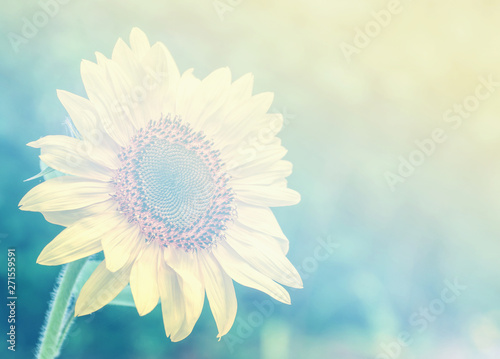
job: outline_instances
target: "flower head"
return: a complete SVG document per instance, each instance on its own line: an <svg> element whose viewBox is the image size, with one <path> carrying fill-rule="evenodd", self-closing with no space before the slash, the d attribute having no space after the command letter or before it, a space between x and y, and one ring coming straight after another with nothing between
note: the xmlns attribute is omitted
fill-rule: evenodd
<svg viewBox="0 0 500 359"><path fill-rule="evenodd" d="M188 70L181 75L168 50L160 42L151 46L143 33L135 27L130 34L130 49L120 38L110 60L97 52L97 63L82 61L81 72L88 99L58 90L58 96L74 123L76 137L47 136L27 145L41 149L40 159L52 168L66 174L43 182L28 192L20 203L21 209L41 212L49 222L67 227L43 249L37 262L46 265L60 265L103 251L105 257L81 290L76 304L75 315L90 314L107 304L129 284L139 315L145 315L161 303L166 334L174 341L181 340L190 334L201 312L206 294L217 325L219 337L227 333L234 321L237 307L233 281L263 291L281 302L290 303L289 293L278 283L293 287L303 286L299 274L287 259L288 242L269 207L297 204L300 199L298 193L288 188L285 178L291 173L292 165L282 159L286 152L276 135L284 122L281 115L267 113L274 97L269 92L252 96L253 78L249 73L232 83L229 68L218 69L201 81Z"/></svg>

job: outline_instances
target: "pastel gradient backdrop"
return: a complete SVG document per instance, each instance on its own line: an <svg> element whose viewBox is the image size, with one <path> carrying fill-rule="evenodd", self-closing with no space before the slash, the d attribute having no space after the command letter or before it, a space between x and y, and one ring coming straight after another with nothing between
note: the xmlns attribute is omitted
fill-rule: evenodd
<svg viewBox="0 0 500 359"><path fill-rule="evenodd" d="M59 267L44 267L34 263L41 249L61 230L38 214L18 211L17 201L39 181L21 182L38 172L38 152L24 145L47 134L65 134L65 111L55 95L58 88L85 96L79 72L81 59L95 60L94 50L109 56L118 37L126 39L132 27L140 27L153 42L162 41L169 48L181 71L193 67L198 78L221 66L229 66L235 78L252 71L255 76L255 92L275 91L274 111L285 113L285 125L280 135L295 168L288 185L303 194L300 205L274 210L291 243L289 257L304 275L304 290L291 290L292 306L275 303L258 311L267 295L241 286L236 286L239 307L236 322L229 335L218 342L208 303L190 338L175 344L165 338L159 307L143 318L132 308L107 306L91 316L78 318L62 351L61 358L262 358L266 359L375 358L491 359L500 358L500 87L492 86L487 99L473 99L481 78L500 82L500 3L491 0L417 1L319 0L128 1L65 0L38 31L15 51L8 34L21 34L25 17L30 22L42 9L42 2L5 0L0 13L0 141L2 170L0 200L0 265L2 296L6 298L7 248L17 249L17 351L11 354L2 334L1 358L31 358ZM392 188L386 177L388 172L398 175L398 167L411 156L419 165ZM345 56L345 47L360 41L365 30L371 34L352 56ZM449 122L444 118L465 102L472 110ZM452 301L445 281L465 286ZM1 305L0 332L6 334L6 305ZM428 144L429 154L420 159L416 142ZM425 142L437 128L441 142ZM319 244L334 241L330 254ZM397 340L401 334L408 339L403 347ZM222 15L213 4L226 7ZM376 17L384 25L373 25Z"/></svg>

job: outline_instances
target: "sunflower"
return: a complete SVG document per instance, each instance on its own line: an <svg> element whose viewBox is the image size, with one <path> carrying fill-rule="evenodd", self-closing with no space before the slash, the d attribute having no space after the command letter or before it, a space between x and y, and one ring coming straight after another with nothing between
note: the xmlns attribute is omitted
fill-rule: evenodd
<svg viewBox="0 0 500 359"><path fill-rule="evenodd" d="M303 287L300 275L286 257L288 241L269 207L293 205L300 201L300 195L287 187L286 177L292 173L292 163L282 160L286 152L276 135L284 122L281 115L267 113L273 99L271 92L252 95L253 77L248 73L232 83L229 68L218 69L202 80L195 77L191 68L181 75L170 53L162 43L150 44L144 33L135 27L130 33L130 48L121 38L117 41L110 59L97 52L97 63L82 60L81 75L88 99L63 91L57 92L74 125L74 136L46 136L27 145L41 149L41 161L66 175L47 180L30 190L19 203L22 210L41 212L49 222L67 227L45 247L36 262L45 265L61 265L101 252L104 258L81 289L75 307L75 316L88 315L107 304L129 284L139 316L148 314L160 301L166 335L173 341L182 340L190 334L201 312L206 295L217 326L219 338L227 333L234 322L237 306L233 281L264 292L279 301L290 304L290 295L280 284L297 288Z"/></svg>

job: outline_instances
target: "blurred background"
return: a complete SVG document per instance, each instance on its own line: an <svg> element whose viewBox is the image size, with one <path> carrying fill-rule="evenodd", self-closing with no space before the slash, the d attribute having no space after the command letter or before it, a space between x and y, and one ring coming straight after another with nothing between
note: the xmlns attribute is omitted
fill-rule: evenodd
<svg viewBox="0 0 500 359"><path fill-rule="evenodd" d="M165 338L160 308L141 318L134 308L107 306L93 315L77 319L63 348L61 358L265 358L338 358L347 359L376 358L491 359L500 357L500 237L500 70L499 3L491 0L420 1L400 0L287 0L214 0L157 2L56 0L24 1L5 0L0 15L0 141L2 170L0 200L0 256L2 292L6 296L7 248L17 248L17 352L7 351L6 337L2 339L1 358L32 358L59 268L36 265L38 253L63 228L47 223L40 214L18 211L17 202L38 181L22 182L39 171L38 151L24 145L47 134L67 134L63 124L67 114L55 95L58 88L85 96L79 72L81 59L95 60L95 50L109 56L119 36L127 41L132 26L140 27L153 43L160 40L169 48L181 71L194 67L196 76L203 77L218 67L229 66L235 79L248 72L255 73L255 92L270 91L276 93L272 111L284 113L286 123L280 135L295 169L288 185L303 194L300 205L273 210L291 242L289 257L303 275L304 290L291 290L292 306L283 305L252 289L236 286L239 309L233 329L220 341L207 302L191 336L177 344ZM2 304L1 332L7 332L7 307Z"/></svg>

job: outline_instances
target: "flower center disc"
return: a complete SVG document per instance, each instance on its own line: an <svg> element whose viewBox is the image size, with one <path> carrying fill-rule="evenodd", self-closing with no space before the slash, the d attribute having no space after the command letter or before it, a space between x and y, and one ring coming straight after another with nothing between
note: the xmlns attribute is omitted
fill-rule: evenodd
<svg viewBox="0 0 500 359"><path fill-rule="evenodd" d="M128 146L118 155L122 165L116 172L112 182L115 188L114 198L119 205L119 211L125 214L130 222L136 222L148 241L156 241L166 246L173 245L186 251L207 248L223 238L223 232L226 223L232 220L236 213L234 206L232 189L227 186L228 176L222 171L223 165L219 157L219 152L213 149L213 145L202 133L193 131L189 126L176 119L172 120L168 117L156 122L151 122L146 128L139 130Z"/></svg>
<svg viewBox="0 0 500 359"><path fill-rule="evenodd" d="M193 224L206 213L210 205L215 188L209 168L194 151L188 149L177 143L171 143L164 139L155 141L146 147L137 167L140 178L140 184L144 191L145 197L144 202L160 217L175 227L184 228Z"/></svg>

